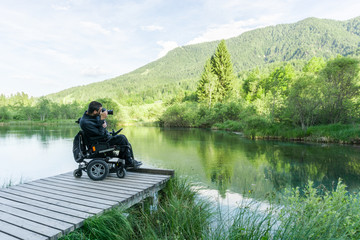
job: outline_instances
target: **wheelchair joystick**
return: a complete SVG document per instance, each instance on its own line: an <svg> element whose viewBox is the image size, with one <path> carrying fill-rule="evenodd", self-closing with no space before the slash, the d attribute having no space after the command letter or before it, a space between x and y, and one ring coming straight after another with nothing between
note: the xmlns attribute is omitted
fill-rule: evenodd
<svg viewBox="0 0 360 240"><path fill-rule="evenodd" d="M113 128L111 134L113 136L115 136L123 130L123 128L119 129L119 130L115 132Z"/></svg>

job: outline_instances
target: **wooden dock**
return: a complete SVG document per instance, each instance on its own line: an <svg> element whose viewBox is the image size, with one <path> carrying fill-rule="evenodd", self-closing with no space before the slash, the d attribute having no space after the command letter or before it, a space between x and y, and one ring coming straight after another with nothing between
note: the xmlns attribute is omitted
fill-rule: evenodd
<svg viewBox="0 0 360 240"><path fill-rule="evenodd" d="M117 178L115 174L111 174L105 179L101 181L91 181L85 173L81 178L74 178L71 172L50 177L6 188L0 189L0 240L30 239L32 240L53 239L57 239L62 236L67 234L77 228L81 227L86 219L92 216L101 214L112 207L119 206L129 207L139 202L148 197L154 196L158 191L164 187L166 183L175 172L171 170L153 169L147 169L141 168L135 171L128 172L125 178Z"/></svg>

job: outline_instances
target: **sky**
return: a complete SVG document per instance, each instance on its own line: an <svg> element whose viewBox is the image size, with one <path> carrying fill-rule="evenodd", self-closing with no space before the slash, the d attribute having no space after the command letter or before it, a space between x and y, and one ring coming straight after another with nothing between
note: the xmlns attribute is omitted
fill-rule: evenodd
<svg viewBox="0 0 360 240"><path fill-rule="evenodd" d="M31 96L37 97L60 91L68 88L105 80L130 72L162 57L169 51L180 46L236 37L246 31L277 24L292 23L311 17L339 20L346 20L360 16L360 0L354 0L206 0L50 0L0 0L0 78L1 84L0 93L9 96L18 92L23 92Z"/></svg>

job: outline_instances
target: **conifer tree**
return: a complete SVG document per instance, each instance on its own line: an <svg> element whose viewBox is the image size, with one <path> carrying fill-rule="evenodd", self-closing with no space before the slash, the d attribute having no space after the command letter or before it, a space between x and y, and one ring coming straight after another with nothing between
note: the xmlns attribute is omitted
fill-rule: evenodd
<svg viewBox="0 0 360 240"><path fill-rule="evenodd" d="M201 78L198 84L197 90L196 92L199 100L202 101L207 102L210 108L213 103L215 102L216 98L215 90L217 79L212 70L211 60L209 58L204 66L204 70L201 76Z"/></svg>
<svg viewBox="0 0 360 240"><path fill-rule="evenodd" d="M233 72L233 67L231 59L231 56L227 49L225 42L225 40L222 40L219 44L214 55L213 55L211 59L212 71L216 76L217 78L217 84L216 89L218 94L218 98L220 102L224 100L230 93L232 89L232 82L235 77L234 73Z"/></svg>

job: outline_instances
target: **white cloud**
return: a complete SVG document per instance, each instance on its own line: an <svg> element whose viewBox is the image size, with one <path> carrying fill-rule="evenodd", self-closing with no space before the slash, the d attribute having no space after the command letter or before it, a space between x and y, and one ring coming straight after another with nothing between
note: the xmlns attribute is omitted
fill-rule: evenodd
<svg viewBox="0 0 360 240"><path fill-rule="evenodd" d="M160 58L164 56L170 51L175 48L179 46L178 45L176 42L172 41L158 41L157 44L161 46L162 46L163 49L162 49L158 55L158 58Z"/></svg>
<svg viewBox="0 0 360 240"><path fill-rule="evenodd" d="M143 26L140 28L144 31L148 31L150 32L157 31L162 31L163 29L163 27L162 26L154 25L151 25L147 26Z"/></svg>
<svg viewBox="0 0 360 240"><path fill-rule="evenodd" d="M70 6L61 5L57 5L55 4L51 6L54 10L62 11L66 11L70 9Z"/></svg>
<svg viewBox="0 0 360 240"><path fill-rule="evenodd" d="M254 29L271 25L275 23L278 15L273 15L271 16L265 16L258 19L254 19L254 18L243 21L232 21L226 24L210 26L204 33L188 42L187 45L218 40L222 39L226 39L238 36L243 33Z"/></svg>
<svg viewBox="0 0 360 240"><path fill-rule="evenodd" d="M91 67L87 67L81 71L81 75L88 77L95 77L104 76L108 73L105 70L98 66L89 66Z"/></svg>
<svg viewBox="0 0 360 240"><path fill-rule="evenodd" d="M101 33L102 34L107 35L111 33L112 32L108 30L103 27L99 24L93 22L83 21L82 23L81 21L81 26L85 28L84 30L88 30L93 34Z"/></svg>

